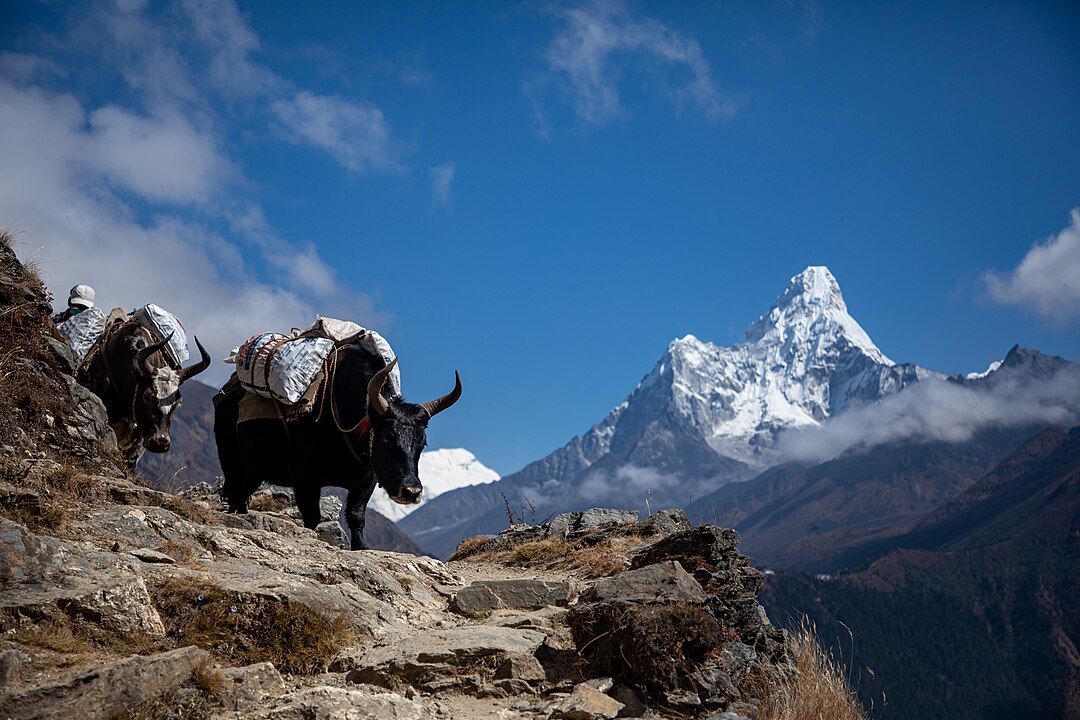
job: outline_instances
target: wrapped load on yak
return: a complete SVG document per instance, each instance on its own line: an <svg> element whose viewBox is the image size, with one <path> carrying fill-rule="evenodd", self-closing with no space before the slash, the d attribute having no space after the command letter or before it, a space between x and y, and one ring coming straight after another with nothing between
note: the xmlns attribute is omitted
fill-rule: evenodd
<svg viewBox="0 0 1080 720"><path fill-rule="evenodd" d="M83 355L75 378L103 401L122 455L132 471L144 449L158 453L167 452L170 446L170 425L172 415L181 402L180 385L209 367L210 358L204 347L195 339L201 358L194 366L182 367L189 358L187 334L179 318L155 304L148 304L129 315L121 308L114 308L105 319L97 337ZM62 323L61 328L92 312L92 308Z"/></svg>
<svg viewBox="0 0 1080 720"><path fill-rule="evenodd" d="M366 548L363 538L365 508L376 485L383 487L394 502L417 504L423 489L418 476L418 460L426 442L426 428L431 417L454 404L462 394L459 375L452 392L431 402L416 405L403 400L396 355L380 334L350 322L320 317L309 329L285 334L266 332L251 337L225 361L236 365L236 372L215 396L215 436L224 477L222 496L232 512L246 513L249 496L263 483L292 487L305 527L316 528L320 521L319 502L322 486L341 487L348 491L345 508L353 550Z"/></svg>

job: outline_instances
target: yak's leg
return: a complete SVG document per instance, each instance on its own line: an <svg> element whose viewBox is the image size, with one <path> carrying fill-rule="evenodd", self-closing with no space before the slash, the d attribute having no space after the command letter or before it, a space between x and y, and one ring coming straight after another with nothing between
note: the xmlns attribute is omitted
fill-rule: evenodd
<svg viewBox="0 0 1080 720"><path fill-rule="evenodd" d="M283 472L283 453L289 444L279 421L267 420L252 420L237 425L219 405L215 422L219 459L224 477L222 496L232 513L246 513L249 498L260 486L264 480L276 484L285 485L289 483L287 472Z"/></svg>
<svg viewBox="0 0 1080 720"><path fill-rule="evenodd" d="M321 486L307 484L300 487L294 487L295 500L306 528L314 529L322 522L320 506Z"/></svg>
<svg viewBox="0 0 1080 720"><path fill-rule="evenodd" d="M350 532L351 541L350 550L363 550L367 548L363 535L366 519L365 514L367 505L373 492L375 485L373 479L359 487L355 486L349 488L346 503L345 513Z"/></svg>

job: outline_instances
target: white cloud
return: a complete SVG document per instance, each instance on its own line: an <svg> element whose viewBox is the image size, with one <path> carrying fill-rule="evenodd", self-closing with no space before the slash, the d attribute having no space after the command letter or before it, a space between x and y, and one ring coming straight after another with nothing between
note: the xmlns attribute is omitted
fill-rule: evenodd
<svg viewBox="0 0 1080 720"><path fill-rule="evenodd" d="M603 469L592 470L583 477L577 491L582 499L592 502L610 502L618 498L631 498L635 501L639 498L645 498L655 492L678 486L680 481L677 476L660 472L654 469L632 465L619 466L613 473Z"/></svg>
<svg viewBox="0 0 1080 720"><path fill-rule="evenodd" d="M546 58L553 72L567 82L574 92L576 114L586 123L601 124L627 115L619 97L619 84L624 58L635 61L679 107L688 104L696 105L711 121L734 117L739 106L732 99L723 97L714 84L709 65L697 41L654 19L634 17L620 0L592 0L575 6L560 6L553 12L564 24L547 49ZM689 81L676 81L673 77L690 74Z"/></svg>
<svg viewBox="0 0 1080 720"><path fill-rule="evenodd" d="M454 177L456 168L455 164L452 162L430 168L429 173L432 182L433 196L436 202L442 205L449 205L451 198L451 187Z"/></svg>
<svg viewBox="0 0 1080 720"><path fill-rule="evenodd" d="M866 448L899 441L962 443L983 429L1018 427L1035 423L1049 423L1065 427L1080 424L1080 367L1068 366L1045 378L1012 376L1006 368L1000 380L989 387L971 387L932 378L920 382L875 404L851 409L814 428L786 431L779 438L779 449L787 459L820 461L827 460L853 448Z"/></svg>
<svg viewBox="0 0 1080 720"><path fill-rule="evenodd" d="M987 290L994 300L1002 304L1018 305L1055 322L1063 323L1080 317L1080 207L1070 212L1070 224L1055 236L1034 245L1014 270L1003 273L989 271L983 275Z"/></svg>
<svg viewBox="0 0 1080 720"><path fill-rule="evenodd" d="M199 132L187 119L175 113L160 117L143 116L125 109L109 105L93 111L89 117L90 132L85 139L89 162L115 183L148 199L181 203L202 202L218 191L236 173L230 164L218 150L216 140L211 135Z"/></svg>
<svg viewBox="0 0 1080 720"><path fill-rule="evenodd" d="M260 47L259 39L251 29L232 0L184 0L182 7L184 12L191 20L196 36L212 53L209 68L210 79L218 89L229 95L243 98L257 96L282 90L287 83L267 68L253 61L249 56L259 51Z"/></svg>
<svg viewBox="0 0 1080 720"><path fill-rule="evenodd" d="M118 77L124 81L105 101L92 106L61 89L66 79L51 60L28 53L0 57L0 152L5 168L0 175L0 222L16 232L16 248L21 258L36 260L48 285L59 292L79 282L94 285L100 306L130 309L152 301L180 315L189 331L203 340L216 362L201 380L221 382L232 369L221 362L229 350L257 332L308 325L318 313L350 319L365 325L385 327L385 317L376 312L369 297L342 285L312 243L285 241L268 223L261 208L243 197L249 182L228 154L227 121L208 100L209 78L194 70L177 43L187 30L167 26L178 16L150 19L139 2L121 6L94 6L72 36L63 39L65 54L103 57L99 79L103 88ZM258 45L248 39L238 44L245 54ZM48 78L48 87L33 84Z"/></svg>
<svg viewBox="0 0 1080 720"><path fill-rule="evenodd" d="M398 171L403 169L396 158L396 150L390 136L390 129L380 109L367 101L351 102L336 96L322 96L301 90L292 100L279 100L273 103L273 109L278 119L290 133L292 140L302 139L323 150L347 168L358 172L368 170Z"/></svg>

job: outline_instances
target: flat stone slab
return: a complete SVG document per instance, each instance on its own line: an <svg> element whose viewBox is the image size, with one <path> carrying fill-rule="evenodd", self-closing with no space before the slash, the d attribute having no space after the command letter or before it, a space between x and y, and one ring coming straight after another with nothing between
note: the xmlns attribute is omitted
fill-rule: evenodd
<svg viewBox="0 0 1080 720"><path fill-rule="evenodd" d="M587 683L581 683L575 686L570 696L560 703L551 716L552 720L608 720L616 717L623 708L624 704L607 695L598 689Z"/></svg>
<svg viewBox="0 0 1080 720"><path fill-rule="evenodd" d="M498 581L477 581L458 591L449 606L451 611L466 615L476 615L502 609L515 609L534 610L549 606L567 606L570 593L569 583L534 580L500 580Z"/></svg>
<svg viewBox="0 0 1080 720"><path fill-rule="evenodd" d="M348 682L369 684L394 688L404 681L418 689L430 692L446 691L499 694L499 683L520 681L533 682L544 678L545 674L535 655L546 638L544 634L533 630L484 626L466 626L438 630L404 639L392 646L374 648L361 659L360 666L345 677Z"/></svg>
<svg viewBox="0 0 1080 720"><path fill-rule="evenodd" d="M701 605L707 601L708 596L697 581L676 561L666 561L647 566L640 569L627 571L613 577L601 579L582 595L582 601L591 602L666 603L684 602Z"/></svg>
<svg viewBox="0 0 1080 720"><path fill-rule="evenodd" d="M68 681L33 688L0 698L0 716L12 720L28 720L35 718L77 717L81 720L93 720L116 717L141 703L161 697L180 687L192 677L195 668L207 661L208 653L194 646L190 646L150 656L133 656L71 677Z"/></svg>
<svg viewBox="0 0 1080 720"><path fill-rule="evenodd" d="M381 720L430 720L433 716L420 705L398 694L385 692L374 693L331 687L318 687L301 691L289 699L287 703L269 711L248 715L251 720L367 720L372 717Z"/></svg>

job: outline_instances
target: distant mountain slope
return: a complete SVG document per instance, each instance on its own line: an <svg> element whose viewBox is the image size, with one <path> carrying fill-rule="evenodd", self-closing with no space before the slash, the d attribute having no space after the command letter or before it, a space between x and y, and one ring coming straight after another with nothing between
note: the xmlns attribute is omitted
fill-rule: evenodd
<svg viewBox="0 0 1080 720"><path fill-rule="evenodd" d="M813 266L794 276L770 309L747 328L746 342L725 348L688 336L673 341L634 391L602 421L560 449L497 483L497 487L468 488L445 494L400 522L423 546L436 554L446 556L458 541L472 532L494 532L506 524L503 495L513 508L533 502L543 514L602 505L648 509L683 506L729 482L747 479L778 460L776 437L786 429L815 426L850 407L872 402L935 374L912 365L898 365L881 352L849 313L836 280L826 267Z"/></svg>
<svg viewBox="0 0 1080 720"><path fill-rule="evenodd" d="M838 645L861 675L856 683L864 700L880 709L883 690L891 703L878 717L895 717L902 705L904 716L947 719L1080 718L1080 521L1080 427L1066 434L1054 430L1036 437L946 507L927 515L900 544L919 545L919 549L900 549L883 554L862 571L823 581L783 571L769 576L762 596L771 616L784 624L806 612L817 624L822 637L839 638Z"/></svg>
<svg viewBox="0 0 1080 720"><path fill-rule="evenodd" d="M943 432L924 433L922 426L895 431L905 439L850 450L838 458L816 465L788 465L771 469L749 482L728 485L686 507L689 517L727 522L740 531L745 552L774 568L833 573L900 545L896 543L932 510L979 497L964 495L981 477L1033 435L1054 426L1056 418L1073 419L1080 407L1064 412L1080 395L1080 365L1015 346L995 370L976 379L955 379L937 385L956 386L958 394L948 392L950 401L972 406L959 413L987 413L987 422L974 427L945 427ZM917 414L907 394L933 390L934 381L883 401L877 411L901 425L919 424L890 406L897 403ZM927 439L956 431L958 438L951 440ZM1045 397L1053 400L1045 406L1038 401ZM992 479L984 479L983 493Z"/></svg>

